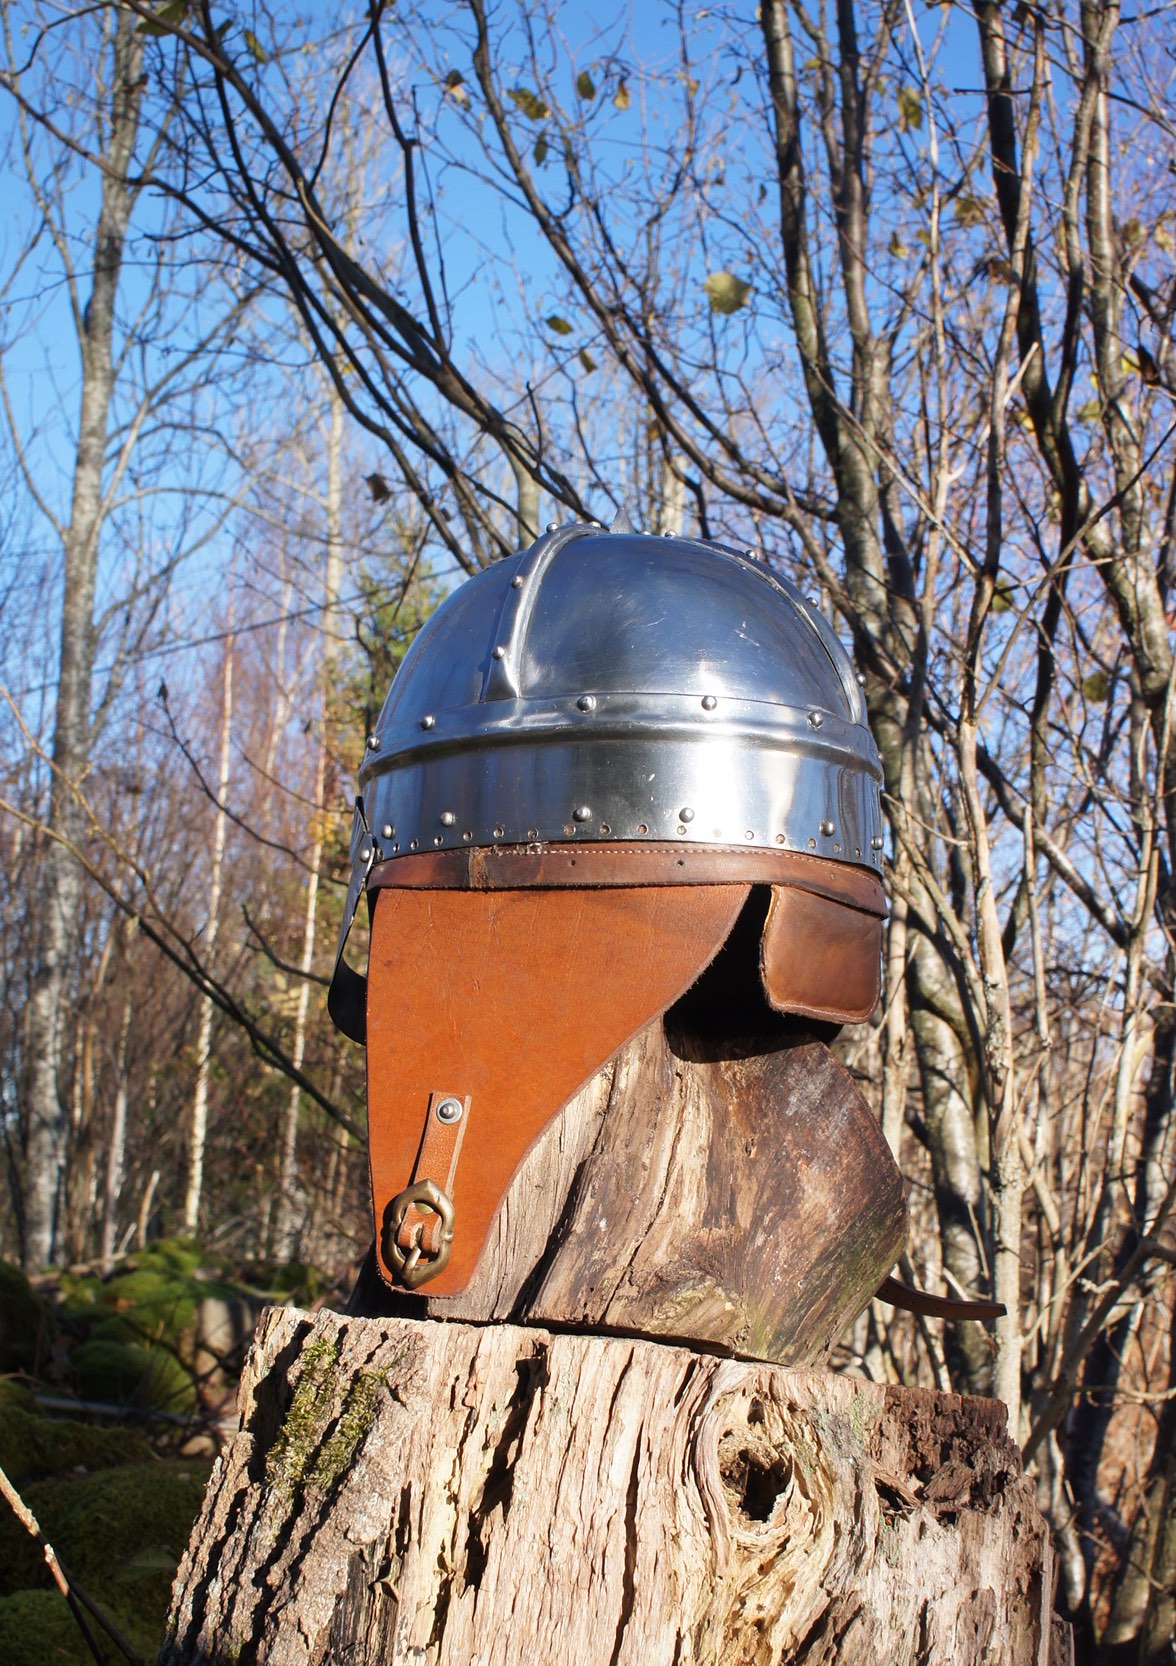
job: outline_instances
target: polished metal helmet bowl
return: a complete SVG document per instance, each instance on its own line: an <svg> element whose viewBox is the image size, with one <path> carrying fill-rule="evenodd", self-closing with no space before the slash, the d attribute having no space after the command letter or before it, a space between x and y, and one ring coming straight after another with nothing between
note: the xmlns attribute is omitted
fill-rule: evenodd
<svg viewBox="0 0 1176 1666"><path fill-rule="evenodd" d="M831 628L795 588L749 554L706 541L617 532L576 524L551 530L524 552L499 562L462 585L432 615L404 659L371 737L359 780L366 826L357 828L356 853L371 865L433 850L609 840L785 850L878 870L882 845L879 762L852 664Z"/></svg>

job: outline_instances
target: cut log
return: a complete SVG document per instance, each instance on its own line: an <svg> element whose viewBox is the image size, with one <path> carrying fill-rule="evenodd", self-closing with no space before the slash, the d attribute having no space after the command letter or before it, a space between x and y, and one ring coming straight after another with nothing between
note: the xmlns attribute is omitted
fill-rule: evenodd
<svg viewBox="0 0 1176 1666"><path fill-rule="evenodd" d="M541 1321L708 1343L786 1364L822 1362L897 1260L905 1243L906 1215L902 1181L874 1114L847 1071L822 1042L804 1031L739 1037L678 1016L646 1025L548 1127L513 1177L471 1284L454 1296L385 1296L370 1265L354 1309L359 1313L478 1320Z"/></svg>
<svg viewBox="0 0 1176 1666"><path fill-rule="evenodd" d="M241 1388L242 1429L218 1465L176 1582L161 1666L210 1666L231 1661L302 1666L682 1666L688 1663L906 1663L911 1666L1061 1666L1066 1635L1050 1622L1055 1569L1048 1535L997 1402L871 1385L830 1374L724 1359L673 1345L508 1326L309 1315L286 1309L265 1313Z"/></svg>

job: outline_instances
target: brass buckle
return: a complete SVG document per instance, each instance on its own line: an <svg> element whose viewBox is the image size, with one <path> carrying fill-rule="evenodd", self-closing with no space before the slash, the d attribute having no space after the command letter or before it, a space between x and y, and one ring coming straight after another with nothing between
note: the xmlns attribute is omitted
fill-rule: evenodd
<svg viewBox="0 0 1176 1666"><path fill-rule="evenodd" d="M454 1207L448 1195L432 1180L424 1180L415 1183L396 1195L389 1205L384 1234L384 1258L397 1280L407 1288L414 1289L440 1273L448 1262L453 1239L454 1221ZM398 1242L399 1231L410 1207L415 1204L430 1209L439 1216L441 1224L437 1251L428 1259L424 1259L419 1242L406 1252Z"/></svg>

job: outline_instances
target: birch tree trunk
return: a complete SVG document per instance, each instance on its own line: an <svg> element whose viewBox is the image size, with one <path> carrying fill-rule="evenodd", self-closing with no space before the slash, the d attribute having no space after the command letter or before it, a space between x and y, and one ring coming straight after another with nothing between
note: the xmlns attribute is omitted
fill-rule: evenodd
<svg viewBox="0 0 1176 1666"><path fill-rule="evenodd" d="M316 938L318 893L325 846L325 789L330 748L329 703L334 682L339 620L339 596L342 567L342 446L345 414L343 403L332 383L329 387L330 422L327 436L326 553L323 590L322 633L323 647L320 668L320 731L313 792L313 836L309 862L294 1036L291 1055L295 1070L301 1070L304 1061L310 991ZM296 1081L291 1083L284 1122L275 1249L278 1259L291 1260L300 1253L298 1212L297 1139L301 1091Z"/></svg>
<svg viewBox="0 0 1176 1666"><path fill-rule="evenodd" d="M232 596L223 670L219 764L207 921L203 947L206 966L212 967L219 931L222 875L228 818L226 804L230 783L234 639L232 621ZM197 1071L191 1114L184 1216L184 1231L194 1236L198 1229L204 1172L213 1003L211 997L205 995L202 999L197 1050Z"/></svg>
<svg viewBox="0 0 1176 1666"><path fill-rule="evenodd" d="M133 1008L129 994L124 1005L115 1060L116 1088L106 1155L100 1247L100 1266L104 1277L113 1271L117 1234L117 1209L122 1186L125 1156L127 1102L128 1098L127 1051Z"/></svg>
<svg viewBox="0 0 1176 1666"><path fill-rule="evenodd" d="M23 1170L23 1263L33 1271L50 1264L56 1255L66 1159L68 1113L62 1077L63 1032L68 1023L67 978L81 895L81 874L70 848L83 836L83 813L76 794L90 762L95 598L100 539L106 512L103 483L111 403L116 379L114 352L115 307L129 218L139 189L125 178L137 139L144 84L141 73L143 36L136 32L136 15L121 6L113 12L108 85L97 96L106 103L99 212L92 239L92 285L87 305L76 320L81 360L81 401L69 523L63 530L63 581L58 696L55 716L51 784L31 996L27 1011L28 1121Z"/></svg>
<svg viewBox="0 0 1176 1666"><path fill-rule="evenodd" d="M241 1387L241 1430L218 1465L177 1579L160 1666L246 1659L272 1666L508 1666L686 1666L690 1662L754 1663L1064 1666L1069 1635L1051 1616L1054 1567L1051 1544L998 1403L726 1359L660 1343L436 1321L350 1319L285 1310L265 1313Z"/></svg>

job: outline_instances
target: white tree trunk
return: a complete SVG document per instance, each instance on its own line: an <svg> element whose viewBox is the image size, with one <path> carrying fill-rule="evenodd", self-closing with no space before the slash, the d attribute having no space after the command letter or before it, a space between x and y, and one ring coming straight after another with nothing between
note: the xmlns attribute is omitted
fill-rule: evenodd
<svg viewBox="0 0 1176 1666"><path fill-rule="evenodd" d="M83 834L83 814L76 794L90 762L94 647L94 611L100 539L107 508L102 491L110 412L116 377L113 348L116 300L129 217L139 188L125 180L136 142L142 97L142 37L132 12L120 6L115 13L110 57L95 72L109 71L109 83L98 91L106 106L99 213L92 240L92 288L78 327L81 362L81 400L69 523L62 538L64 559L58 694L55 716L51 782L32 986L26 1022L28 1116L23 1169L24 1263L37 1270L56 1259L64 1183L68 1120L66 1084L62 1082L63 1029L68 1023L67 976L81 898L81 875L70 848Z"/></svg>
<svg viewBox="0 0 1176 1666"><path fill-rule="evenodd" d="M310 990L316 940L317 902L324 851L325 786L330 749L329 706L333 683L338 625L338 605L342 566L342 445L345 413L342 399L332 385L330 392L330 424L327 437L326 554L321 632L323 645L320 664L320 729L313 794L313 840L310 853L294 1034L291 1056L296 1071L304 1062ZM300 1207L297 1168L297 1137L301 1091L296 1081L290 1085L283 1131L275 1253L280 1260L291 1260L300 1253Z"/></svg>
<svg viewBox="0 0 1176 1666"><path fill-rule="evenodd" d="M205 963L211 970L219 933L223 864L228 818L226 804L230 784L234 639L232 621L232 596L223 670L220 749L207 922L202 948ZM202 998L197 1052L197 1071L191 1114L183 1229L190 1235L197 1234L204 1177L213 1002L207 995Z"/></svg>
<svg viewBox="0 0 1176 1666"><path fill-rule="evenodd" d="M126 1058L132 1012L132 1004L129 995L124 1005L116 1060L116 1088L106 1157L100 1251L101 1272L106 1276L113 1270L117 1230L116 1214L122 1185L124 1167L127 1105L128 1100Z"/></svg>

